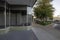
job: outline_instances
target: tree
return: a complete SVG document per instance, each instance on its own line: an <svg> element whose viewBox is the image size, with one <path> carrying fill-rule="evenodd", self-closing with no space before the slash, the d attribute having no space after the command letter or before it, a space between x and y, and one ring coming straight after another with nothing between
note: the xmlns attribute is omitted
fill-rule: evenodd
<svg viewBox="0 0 60 40"><path fill-rule="evenodd" d="M40 21L47 21L48 18L53 19L53 15L54 9L51 4L50 2L52 2L52 0L40 0L42 1L39 0L36 5L38 6L34 7L34 15L38 18L42 20Z"/></svg>

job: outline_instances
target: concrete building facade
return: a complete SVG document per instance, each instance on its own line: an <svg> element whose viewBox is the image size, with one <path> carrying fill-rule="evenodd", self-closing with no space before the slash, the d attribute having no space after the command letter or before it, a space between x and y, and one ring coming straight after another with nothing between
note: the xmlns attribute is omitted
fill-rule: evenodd
<svg viewBox="0 0 60 40"><path fill-rule="evenodd" d="M31 24L31 18L29 21L29 17L28 13L29 13L27 9L29 8L27 7L32 8L36 1L37 0L0 0L0 27L5 28L3 27L14 26L24 26L22 25L27 26Z"/></svg>

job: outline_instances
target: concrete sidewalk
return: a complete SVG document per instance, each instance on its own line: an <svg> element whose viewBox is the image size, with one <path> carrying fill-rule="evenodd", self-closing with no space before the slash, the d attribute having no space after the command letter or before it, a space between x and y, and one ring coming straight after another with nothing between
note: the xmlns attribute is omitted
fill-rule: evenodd
<svg viewBox="0 0 60 40"><path fill-rule="evenodd" d="M32 29L35 34L39 40L60 40L60 32L58 30L54 30L56 29L49 27L51 28L47 27L43 27L37 24L33 24L35 25L31 25L33 26Z"/></svg>
<svg viewBox="0 0 60 40"><path fill-rule="evenodd" d="M8 33L4 35L0 35L0 40L38 40L36 36L35 35L32 30L26 30L22 31L13 31Z"/></svg>

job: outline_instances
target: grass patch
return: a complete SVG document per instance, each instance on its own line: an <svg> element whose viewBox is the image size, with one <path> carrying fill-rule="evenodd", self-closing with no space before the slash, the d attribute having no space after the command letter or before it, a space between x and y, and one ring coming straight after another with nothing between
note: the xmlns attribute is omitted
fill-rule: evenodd
<svg viewBox="0 0 60 40"><path fill-rule="evenodd" d="M5 31L7 30L0 30L0 35L5 34Z"/></svg>
<svg viewBox="0 0 60 40"><path fill-rule="evenodd" d="M10 31L16 31L27 30L27 27L12 27L11 26Z"/></svg>

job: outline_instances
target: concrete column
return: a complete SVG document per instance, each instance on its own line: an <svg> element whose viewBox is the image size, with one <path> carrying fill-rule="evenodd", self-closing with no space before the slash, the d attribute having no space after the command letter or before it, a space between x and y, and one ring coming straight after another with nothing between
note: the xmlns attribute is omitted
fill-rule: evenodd
<svg viewBox="0 0 60 40"><path fill-rule="evenodd" d="M31 10L33 9L31 7L27 7L27 13L26 20L28 26L29 21L30 21L29 18L29 14L33 13L32 12ZM32 26L31 25L26 27L28 28L26 29L29 30L30 30Z"/></svg>
<svg viewBox="0 0 60 40"><path fill-rule="evenodd" d="M28 7L27 9L26 12L27 10L26 15L26 25L28 25ZM27 30L29 30L28 26L26 26L27 28Z"/></svg>
<svg viewBox="0 0 60 40"><path fill-rule="evenodd" d="M9 10L9 28L10 26L10 18L11 14L10 16L11 12L10 14L10 7Z"/></svg>
<svg viewBox="0 0 60 40"><path fill-rule="evenodd" d="M4 13L5 19L5 30L6 28L6 1L5 3L5 7L4 5L5 9Z"/></svg>
<svg viewBox="0 0 60 40"><path fill-rule="evenodd" d="M33 19L29 19L33 17L31 17L32 15L32 8L31 7L27 7L27 23L31 23L32 21L31 20ZM30 17L30 15L31 15L31 16Z"/></svg>

